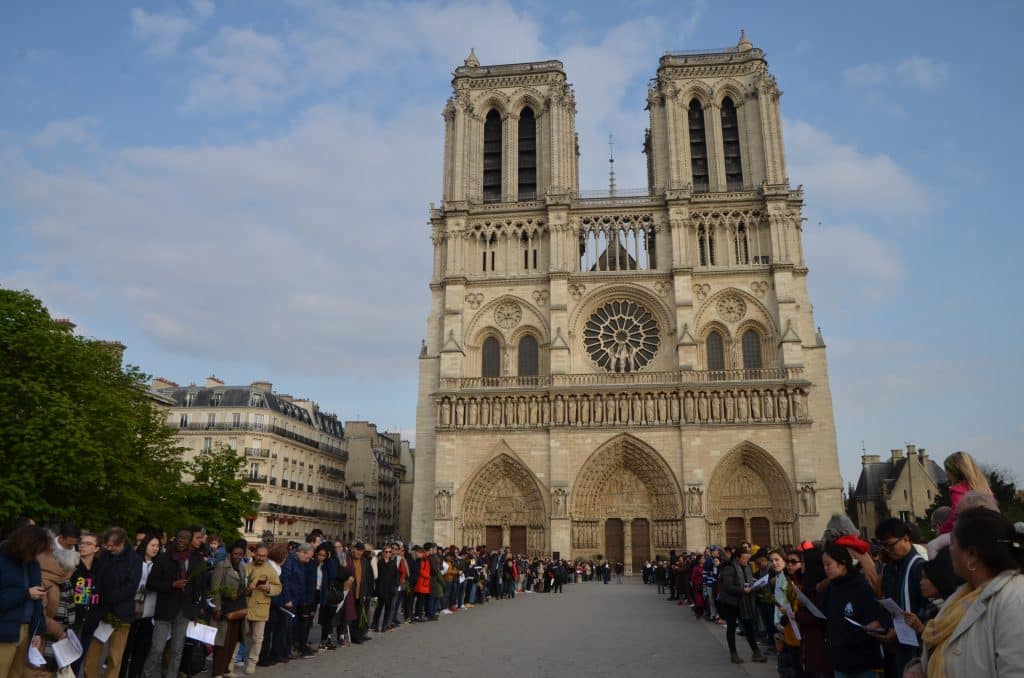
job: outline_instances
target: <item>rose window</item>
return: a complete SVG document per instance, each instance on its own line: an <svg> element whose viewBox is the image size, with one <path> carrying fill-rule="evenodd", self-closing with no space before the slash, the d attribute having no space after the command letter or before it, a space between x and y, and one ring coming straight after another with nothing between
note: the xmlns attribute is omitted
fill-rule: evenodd
<svg viewBox="0 0 1024 678"><path fill-rule="evenodd" d="M657 322L645 307L635 302L623 300L610 302L597 309L586 323L584 330L584 345L591 358L596 364L610 372L634 372L646 366L657 352L660 340Z"/></svg>

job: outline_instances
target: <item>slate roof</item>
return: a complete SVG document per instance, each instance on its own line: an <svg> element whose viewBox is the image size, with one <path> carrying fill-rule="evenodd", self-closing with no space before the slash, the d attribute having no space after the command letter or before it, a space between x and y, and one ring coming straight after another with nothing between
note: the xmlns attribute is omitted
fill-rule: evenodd
<svg viewBox="0 0 1024 678"><path fill-rule="evenodd" d="M191 407L247 408L256 407L267 409L295 420L300 421L339 438L344 438L344 427L335 414L322 413L318 408L314 408L315 416L311 416L307 409L286 400L273 393L259 390L255 391L250 386L234 386L202 387L191 386L158 391L172 398L176 407L185 407L186 396L191 393L193 397ZM250 400L254 392L260 395L260 405L253 405ZM215 405L216 394L221 398Z"/></svg>
<svg viewBox="0 0 1024 678"><path fill-rule="evenodd" d="M881 489L884 485L887 490L891 489L900 476L907 461L906 457L895 461L889 460L862 464L862 470L853 494L853 498L869 498L881 496ZM946 474L942 467L929 457L925 465L925 470L937 485L947 481Z"/></svg>

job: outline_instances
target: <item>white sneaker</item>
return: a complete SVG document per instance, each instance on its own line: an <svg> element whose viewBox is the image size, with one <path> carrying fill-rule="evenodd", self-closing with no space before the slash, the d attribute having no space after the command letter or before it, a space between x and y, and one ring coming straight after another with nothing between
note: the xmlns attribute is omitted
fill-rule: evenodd
<svg viewBox="0 0 1024 678"><path fill-rule="evenodd" d="M442 615L451 615L452 613L448 608L444 609L441 612Z"/></svg>

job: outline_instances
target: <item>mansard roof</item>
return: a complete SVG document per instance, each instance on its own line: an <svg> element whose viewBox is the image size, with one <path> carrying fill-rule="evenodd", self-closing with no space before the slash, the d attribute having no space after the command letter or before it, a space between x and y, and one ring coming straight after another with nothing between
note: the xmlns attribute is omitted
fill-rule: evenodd
<svg viewBox="0 0 1024 678"><path fill-rule="evenodd" d="M889 492L899 478L908 460L907 456L893 460L863 463L860 476L853 494L853 498L872 498L881 496L883 487ZM946 482L947 478L943 468L933 460L929 458L925 462L925 471L937 485Z"/></svg>
<svg viewBox="0 0 1024 678"><path fill-rule="evenodd" d="M175 407L185 407L186 395L192 394L193 398L189 407L198 408L207 407L230 408L257 408L268 409L281 415L306 424L333 436L344 438L344 427L335 414L322 412L317 406L313 406L313 416L306 408L294 403L289 399L274 393L246 386L227 386L205 387L189 386L176 388L172 390L160 389L156 392L173 400ZM253 393L260 396L259 404L254 404L252 400ZM214 395L219 395L219 399L215 402Z"/></svg>

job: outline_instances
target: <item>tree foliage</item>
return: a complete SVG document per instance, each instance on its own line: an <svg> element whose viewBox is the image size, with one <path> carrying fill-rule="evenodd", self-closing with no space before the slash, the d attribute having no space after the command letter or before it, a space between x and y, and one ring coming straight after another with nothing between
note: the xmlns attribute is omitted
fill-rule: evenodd
<svg viewBox="0 0 1024 678"><path fill-rule="evenodd" d="M195 522L229 532L236 531L242 516L253 508L253 493L239 483L223 453L204 455L186 463L183 450L146 391L147 376L134 366L122 367L119 346L76 336L69 324L52 319L43 304L29 293L0 289L0 525L23 515L40 520L70 519L97 530L116 523L130 529L146 524L172 529ZM182 473L197 478L196 482L182 482ZM223 471L227 474L214 478L211 474Z"/></svg>

